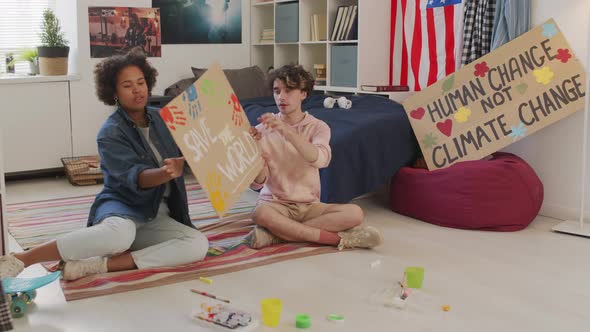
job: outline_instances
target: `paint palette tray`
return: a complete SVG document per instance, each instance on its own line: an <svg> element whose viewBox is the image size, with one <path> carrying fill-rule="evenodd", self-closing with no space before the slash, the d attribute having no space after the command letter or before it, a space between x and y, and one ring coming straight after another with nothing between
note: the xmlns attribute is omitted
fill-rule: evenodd
<svg viewBox="0 0 590 332"><path fill-rule="evenodd" d="M227 304L214 301L206 301L201 304L200 308L192 312L192 317L195 322L202 326L210 328L219 331L231 331L242 332L251 331L258 327L258 320L251 314L243 310L239 309Z"/></svg>

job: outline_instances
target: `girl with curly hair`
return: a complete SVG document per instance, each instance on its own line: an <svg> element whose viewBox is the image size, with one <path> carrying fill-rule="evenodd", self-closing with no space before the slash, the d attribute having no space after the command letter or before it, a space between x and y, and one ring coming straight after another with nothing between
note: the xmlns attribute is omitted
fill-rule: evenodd
<svg viewBox="0 0 590 332"><path fill-rule="evenodd" d="M146 110L148 98L156 81L157 71L147 61L142 49L136 48L124 55L117 55L104 60L95 67L96 91L99 99L107 105L115 105L116 109L99 130L97 141L104 178L104 188L96 197L89 214L87 228L63 235L54 240L27 251L0 257L0 277L13 277L32 264L59 260L64 279L71 280L80 278L91 274L185 264L203 259L208 251L208 240L202 233L195 229L190 220L185 185L183 175L184 160L168 129L158 112Z"/></svg>

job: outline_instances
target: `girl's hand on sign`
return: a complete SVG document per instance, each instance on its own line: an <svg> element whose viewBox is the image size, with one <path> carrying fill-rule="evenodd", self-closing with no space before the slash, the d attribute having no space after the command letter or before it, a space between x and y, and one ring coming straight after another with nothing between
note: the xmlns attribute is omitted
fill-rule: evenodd
<svg viewBox="0 0 590 332"><path fill-rule="evenodd" d="M160 168L165 171L167 175L170 179L174 179L183 175L183 171L185 159L184 157L180 157L178 158L169 158L163 160L164 164L165 165Z"/></svg>

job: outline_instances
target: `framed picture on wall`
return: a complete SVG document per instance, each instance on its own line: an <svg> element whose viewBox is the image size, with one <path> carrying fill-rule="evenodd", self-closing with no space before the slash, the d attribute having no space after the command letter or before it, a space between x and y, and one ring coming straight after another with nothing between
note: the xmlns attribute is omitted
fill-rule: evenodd
<svg viewBox="0 0 590 332"><path fill-rule="evenodd" d="M156 8L160 8L162 23L162 44L240 44L242 41L242 0L152 0L152 7Z"/></svg>
<svg viewBox="0 0 590 332"><path fill-rule="evenodd" d="M91 57L94 58L101 58L110 56L114 54L122 54L127 52L131 48L138 46L143 47L148 57L161 57L161 27L160 10L156 8L112 7L88 7Z"/></svg>

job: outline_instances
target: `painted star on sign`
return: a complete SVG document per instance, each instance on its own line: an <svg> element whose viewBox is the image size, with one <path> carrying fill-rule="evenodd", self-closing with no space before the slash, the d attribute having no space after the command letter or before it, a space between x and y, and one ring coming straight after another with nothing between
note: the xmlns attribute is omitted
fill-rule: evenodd
<svg viewBox="0 0 590 332"><path fill-rule="evenodd" d="M430 149L437 145L437 141L436 143L437 137L436 137L432 135L434 134L430 133L426 135L425 135L422 141L422 143L425 149Z"/></svg>
<svg viewBox="0 0 590 332"><path fill-rule="evenodd" d="M546 37L548 38L552 38L554 36L558 33L558 31L554 23L547 23L543 25L543 30L542 34Z"/></svg>
<svg viewBox="0 0 590 332"><path fill-rule="evenodd" d="M525 128L523 123L521 122L518 127L511 126L511 130L512 132L507 136L513 137L513 142L515 142L520 137L524 138L525 137L525 133L529 130L526 128Z"/></svg>

